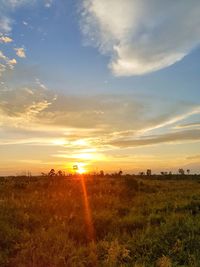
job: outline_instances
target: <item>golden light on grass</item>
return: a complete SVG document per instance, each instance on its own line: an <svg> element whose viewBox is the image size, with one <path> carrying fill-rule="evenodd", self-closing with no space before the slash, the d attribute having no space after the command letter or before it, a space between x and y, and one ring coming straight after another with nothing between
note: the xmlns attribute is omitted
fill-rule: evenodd
<svg viewBox="0 0 200 267"><path fill-rule="evenodd" d="M93 241L94 241L95 238L94 233L94 228L91 213L90 205L88 197L86 182L85 180L86 176L82 175L82 174L86 173L86 164L84 163L80 163L80 162L73 165L73 169L75 172L76 173L80 175L80 179L83 196L84 211L85 217L86 228L87 232L87 236L88 240Z"/></svg>

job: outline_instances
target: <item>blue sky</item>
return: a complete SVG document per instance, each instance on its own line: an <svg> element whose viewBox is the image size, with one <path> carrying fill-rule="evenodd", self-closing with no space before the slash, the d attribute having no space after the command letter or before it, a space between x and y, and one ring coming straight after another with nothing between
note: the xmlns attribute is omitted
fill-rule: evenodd
<svg viewBox="0 0 200 267"><path fill-rule="evenodd" d="M187 1L163 1L153 0L149 1L113 0L84 0L80 1L64 0L36 0L32 1L20 0L0 0L0 64L1 83L0 92L0 150L6 155L2 158L3 166L0 170L0 174L15 173L31 169L35 174L54 166L70 171L74 163L84 164L86 169L91 171L102 168L110 172L119 167L126 171L137 172L150 167L156 172L164 169L176 171L179 167L189 168L199 172L200 124L200 93L199 89L200 51L200 5L197 0Z"/></svg>

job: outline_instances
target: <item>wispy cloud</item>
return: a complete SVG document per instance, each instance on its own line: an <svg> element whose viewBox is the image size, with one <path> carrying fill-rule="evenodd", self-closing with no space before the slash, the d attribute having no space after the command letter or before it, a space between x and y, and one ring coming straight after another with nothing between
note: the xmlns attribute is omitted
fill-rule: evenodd
<svg viewBox="0 0 200 267"><path fill-rule="evenodd" d="M9 17L3 16L0 18L0 33L7 33L11 32L12 28L11 26L12 22L12 21Z"/></svg>
<svg viewBox="0 0 200 267"><path fill-rule="evenodd" d="M152 1L142 0L100 0L83 0L83 21L81 27L83 32L90 40L88 41L94 44L99 48L101 52L110 54L111 60L109 66L115 75L120 76L138 75L143 74L161 69L171 65L182 59L196 46L200 43L200 4L197 0L185 1L162 1L156 0Z"/></svg>
<svg viewBox="0 0 200 267"><path fill-rule="evenodd" d="M50 8L52 6L53 2L53 0L45 0L44 3L44 4L46 8Z"/></svg>
<svg viewBox="0 0 200 267"><path fill-rule="evenodd" d="M190 111L183 111L188 109L188 105L182 107L183 113L178 116L171 111L171 117L166 116L154 117L148 117L149 106L147 111L145 104L133 96L126 96L100 95L92 96L56 95L46 87L44 88L35 80L35 86L21 87L17 89L6 88L1 84L0 97L0 146L4 149L10 149L14 147L17 154L22 149L25 151L32 149L37 156L38 148L48 160L52 158L60 162L65 159L72 166L74 162L78 161L87 163L98 162L98 165L105 164L115 164L120 163L130 167L133 161L137 163L138 168L142 168L142 158L147 162L159 162L159 157L151 158L147 155L140 158L128 149L140 149L148 146L148 149L152 149L156 145L161 145L167 143L174 145L181 143L196 142L200 142L200 129L175 131L174 128L170 127L162 135L156 126L153 134L150 135L148 131L142 131L146 125L152 126L153 125L166 125L166 121L170 121L174 123L180 123L180 120L193 113L198 107L191 107ZM32 153L26 160L34 159ZM125 161L122 155L129 155ZM184 153L185 160L187 153ZM167 126L172 126L168 122Z"/></svg>
<svg viewBox="0 0 200 267"><path fill-rule="evenodd" d="M159 123L154 125L154 126L145 128L141 131L144 132L144 133L149 131L154 130L165 127L171 125L172 125L183 120L188 118L192 116L193 115L200 114L200 105L193 107L188 111L178 115L172 116L171 117L164 120Z"/></svg>
<svg viewBox="0 0 200 267"><path fill-rule="evenodd" d="M176 143L188 141L200 141L200 130L188 130L186 131L182 131L169 133L157 135L153 135L147 136L141 138L133 139L126 139L120 140L122 139L112 141L107 144L119 147L133 147L154 145L164 143Z"/></svg>
<svg viewBox="0 0 200 267"><path fill-rule="evenodd" d="M195 156L190 156L185 159L189 160L200 160L200 155L193 155Z"/></svg>
<svg viewBox="0 0 200 267"><path fill-rule="evenodd" d="M5 69L10 69L12 70L17 63L17 62L15 58L11 59L9 59L1 50L0 53L0 62L3 62L0 65L0 73L4 73L3 72L7 70Z"/></svg>
<svg viewBox="0 0 200 267"><path fill-rule="evenodd" d="M192 128L200 127L200 122L192 122L190 123L180 124L175 126L175 129Z"/></svg>

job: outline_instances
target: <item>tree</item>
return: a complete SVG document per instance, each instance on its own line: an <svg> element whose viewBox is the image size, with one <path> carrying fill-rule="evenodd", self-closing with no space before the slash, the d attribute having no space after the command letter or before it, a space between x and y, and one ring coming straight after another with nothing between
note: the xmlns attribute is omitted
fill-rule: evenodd
<svg viewBox="0 0 200 267"><path fill-rule="evenodd" d="M151 169L147 169L146 174L147 176L151 176L151 172L152 174Z"/></svg>
<svg viewBox="0 0 200 267"><path fill-rule="evenodd" d="M57 173L57 176L61 177L65 175L64 174L60 169Z"/></svg>
<svg viewBox="0 0 200 267"><path fill-rule="evenodd" d="M103 177L104 177L104 171L102 169L100 172L100 176Z"/></svg>
<svg viewBox="0 0 200 267"><path fill-rule="evenodd" d="M184 169L180 168L178 171L180 175L184 175L185 173Z"/></svg>
<svg viewBox="0 0 200 267"><path fill-rule="evenodd" d="M53 170L52 168L48 174L48 176L52 177L56 175L55 172L54 168Z"/></svg>
<svg viewBox="0 0 200 267"><path fill-rule="evenodd" d="M166 176L164 175L168 175L168 172L163 172L162 170L161 175Z"/></svg>
<svg viewBox="0 0 200 267"><path fill-rule="evenodd" d="M119 176L121 176L123 172L122 171L121 169L118 173Z"/></svg>
<svg viewBox="0 0 200 267"><path fill-rule="evenodd" d="M144 172L139 172L139 176L144 176Z"/></svg>
<svg viewBox="0 0 200 267"><path fill-rule="evenodd" d="M190 169L187 169L187 173L189 176L190 172Z"/></svg>

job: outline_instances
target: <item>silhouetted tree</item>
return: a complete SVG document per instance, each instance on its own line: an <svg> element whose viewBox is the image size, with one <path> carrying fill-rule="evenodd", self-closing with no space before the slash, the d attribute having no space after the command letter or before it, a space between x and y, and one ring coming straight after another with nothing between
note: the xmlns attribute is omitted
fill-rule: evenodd
<svg viewBox="0 0 200 267"><path fill-rule="evenodd" d="M185 173L184 169L180 168L178 171L180 175L184 175Z"/></svg>
<svg viewBox="0 0 200 267"><path fill-rule="evenodd" d="M56 175L54 168L53 170L52 168L48 174L48 176L52 177Z"/></svg>
<svg viewBox="0 0 200 267"><path fill-rule="evenodd" d="M190 169L187 169L187 173L189 176L190 172Z"/></svg>
<svg viewBox="0 0 200 267"><path fill-rule="evenodd" d="M147 176L151 176L151 169L147 169L146 174Z"/></svg>
<svg viewBox="0 0 200 267"><path fill-rule="evenodd" d="M60 169L57 173L57 176L61 177L65 175L64 174Z"/></svg>
<svg viewBox="0 0 200 267"><path fill-rule="evenodd" d="M100 176L103 177L104 177L104 171L102 169L100 172Z"/></svg>
<svg viewBox="0 0 200 267"><path fill-rule="evenodd" d="M123 172L122 171L121 169L118 173L119 176L121 176Z"/></svg>

